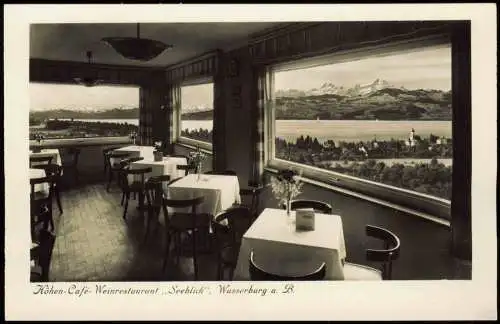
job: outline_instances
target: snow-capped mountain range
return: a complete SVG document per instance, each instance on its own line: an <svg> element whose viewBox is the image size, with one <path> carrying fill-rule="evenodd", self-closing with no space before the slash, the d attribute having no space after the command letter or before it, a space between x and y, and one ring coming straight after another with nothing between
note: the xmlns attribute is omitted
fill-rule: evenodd
<svg viewBox="0 0 500 324"><path fill-rule="evenodd" d="M357 84L351 88L347 88L342 86L338 86L331 82L326 82L321 85L321 87L308 90L304 91L292 89L282 90L278 90L275 97L287 97L308 96L319 95L332 94L346 96L360 96L367 95L374 92L387 88L397 88L404 89L401 87L397 87L391 84L385 80L377 79L372 82L363 85Z"/></svg>

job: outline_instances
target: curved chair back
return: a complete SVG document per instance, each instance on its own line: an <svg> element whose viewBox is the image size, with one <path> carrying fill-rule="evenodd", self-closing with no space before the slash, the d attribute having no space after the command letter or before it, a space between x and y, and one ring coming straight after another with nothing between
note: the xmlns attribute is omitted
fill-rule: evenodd
<svg viewBox="0 0 500 324"><path fill-rule="evenodd" d="M152 167L147 167L130 169L129 167L124 167L122 171L125 178L123 179L126 185L128 185L128 175L136 176L140 176L140 182L145 185L146 183L145 178L146 174L152 172Z"/></svg>
<svg viewBox="0 0 500 324"><path fill-rule="evenodd" d="M60 179L62 172L63 167L57 164L49 163L51 164L46 164L36 165L31 168L37 169L41 169L44 170L47 177L51 177L52 178L54 183L58 183L56 182Z"/></svg>
<svg viewBox="0 0 500 324"><path fill-rule="evenodd" d="M230 244L239 244L245 232L249 229L252 224L253 219L252 214L249 208L244 206L236 206L229 209L218 214L212 222L214 226L216 237L217 239L217 229L219 229L221 233L226 234L230 234L229 241ZM222 230L220 226L226 227Z"/></svg>
<svg viewBox="0 0 500 324"><path fill-rule="evenodd" d="M183 175L188 175L188 174L196 172L196 167L193 165L188 163L187 165L178 165L176 166L177 170L181 170L185 171L185 174Z"/></svg>
<svg viewBox="0 0 500 324"><path fill-rule="evenodd" d="M113 169L120 168L119 166L119 162L117 162L113 163L112 159L115 160L120 160L120 162L130 157L131 154L127 152L118 152L112 151L107 154L107 155L109 162L110 167Z"/></svg>
<svg viewBox="0 0 500 324"><path fill-rule="evenodd" d="M169 217L168 207L175 208L191 208L190 213L195 216L192 218L194 223L192 227L196 227L195 225L196 221L197 207L204 202L205 198L204 196L194 197L196 198L184 199L175 199L163 197L162 202L165 220L166 229L169 225L170 215ZM175 212L172 213L175 214Z"/></svg>
<svg viewBox="0 0 500 324"><path fill-rule="evenodd" d="M303 208L313 208L315 211L326 214L331 214L333 209L331 205L327 203L322 201L312 200L301 199L299 200L292 200L291 203L291 209L293 210ZM282 203L282 208L286 210L286 205Z"/></svg>
<svg viewBox="0 0 500 324"><path fill-rule="evenodd" d="M54 156L33 156L29 158L29 163L30 167L34 166L33 163L34 163L37 165L48 164L52 163L53 157Z"/></svg>
<svg viewBox="0 0 500 324"><path fill-rule="evenodd" d="M390 280L392 277L392 261L393 261L399 258L400 248L400 240L397 235L386 229L376 226L370 225L366 225L366 235L372 237L382 240L384 243L384 249L366 249L366 257L368 261L382 262L383 264L382 274L384 279Z"/></svg>
<svg viewBox="0 0 500 324"><path fill-rule="evenodd" d="M259 265L255 263L253 250L250 255L249 262L249 267L250 277L252 281L307 281L324 280L326 273L326 265L324 262L315 269L310 272L297 276L286 276L270 273L265 270Z"/></svg>
<svg viewBox="0 0 500 324"><path fill-rule="evenodd" d="M46 164L36 165L31 168L36 169L42 169L45 171L46 175L49 175L57 177L61 175L62 171L62 167L60 165L52 163L48 164Z"/></svg>
<svg viewBox="0 0 500 324"><path fill-rule="evenodd" d="M229 175L236 176L237 174L236 172L232 170L217 171L211 170L213 171L209 171L205 172L205 174L222 175Z"/></svg>
<svg viewBox="0 0 500 324"><path fill-rule="evenodd" d="M161 208L164 189L163 185L170 182L170 175L162 175L160 176L153 176L148 179L146 183L146 196L150 203L152 207L156 209Z"/></svg>

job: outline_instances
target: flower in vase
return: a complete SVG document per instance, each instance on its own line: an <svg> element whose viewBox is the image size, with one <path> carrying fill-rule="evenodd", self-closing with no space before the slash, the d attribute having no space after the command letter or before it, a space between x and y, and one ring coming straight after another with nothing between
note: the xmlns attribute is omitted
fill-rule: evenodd
<svg viewBox="0 0 500 324"><path fill-rule="evenodd" d="M201 165L204 160L205 160L206 156L201 150L198 146L196 149L196 150L189 153L189 164L195 166L197 172L201 172Z"/></svg>
<svg viewBox="0 0 500 324"><path fill-rule="evenodd" d="M301 189L303 184L299 179L299 175L294 171L290 169L280 170L277 175L271 178L271 183L272 191L275 196L281 204L284 203L288 205L288 203L301 193Z"/></svg>
<svg viewBox="0 0 500 324"><path fill-rule="evenodd" d="M153 147L154 145L154 150L157 151L161 151L162 149L162 141L155 141Z"/></svg>
<svg viewBox="0 0 500 324"><path fill-rule="evenodd" d="M137 137L137 133L136 132L132 132L129 134L129 138L135 143L135 141Z"/></svg>
<svg viewBox="0 0 500 324"><path fill-rule="evenodd" d="M34 139L39 143L45 138L43 134L39 133L38 133L34 135Z"/></svg>

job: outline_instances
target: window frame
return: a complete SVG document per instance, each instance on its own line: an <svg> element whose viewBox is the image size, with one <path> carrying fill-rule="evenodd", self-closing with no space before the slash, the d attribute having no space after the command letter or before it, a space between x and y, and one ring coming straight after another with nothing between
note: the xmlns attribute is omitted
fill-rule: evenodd
<svg viewBox="0 0 500 324"><path fill-rule="evenodd" d="M338 63L370 57L372 55L389 55L395 52L416 50L442 46L449 47L452 51L452 43L449 35L443 34L430 37L414 39L410 41L394 42L382 45L365 47L317 56L287 61L267 66L267 72L270 76L271 99L266 102L264 134L267 144L265 148L265 169L272 172L281 169L292 168L302 173L302 177L324 185L330 188L337 188L341 192L348 190L386 201L390 203L411 208L416 211L429 214L445 220L451 220L451 201L442 198L357 177L290 161L275 158L275 116L274 95L275 91L274 84L274 73L294 69L301 69L321 65ZM452 123L454 117L452 112Z"/></svg>
<svg viewBox="0 0 500 324"><path fill-rule="evenodd" d="M95 141L103 142L106 144L116 144L131 143L133 142L129 135L125 136L103 136L81 137L59 138L50 138L44 139L42 143L38 144L36 140L28 140L29 144L29 147L49 148L62 146L81 145L98 145ZM139 138L140 124L140 113L141 109L140 105L141 99L141 86L136 84L127 84L103 83L95 87L102 86L124 88L134 88L138 90L138 99L137 106L139 110L139 114L137 117L137 135ZM29 81L29 84L33 83L36 84L62 85L79 86L84 87L86 86L65 82L33 81ZM28 126L28 139L30 134Z"/></svg>
<svg viewBox="0 0 500 324"><path fill-rule="evenodd" d="M212 109L215 110L215 87L214 78L211 76L208 77L203 77L189 80L181 82L178 86L179 88L179 101L177 105L176 114L176 118L175 137L178 144L184 145L190 147L199 147L204 150L212 152L213 150L213 143L197 140L183 136L181 136L182 126L181 111L182 113L182 87L198 85L212 83L213 98ZM214 118L213 116L212 120L213 122ZM212 135L213 133L213 127L212 129Z"/></svg>

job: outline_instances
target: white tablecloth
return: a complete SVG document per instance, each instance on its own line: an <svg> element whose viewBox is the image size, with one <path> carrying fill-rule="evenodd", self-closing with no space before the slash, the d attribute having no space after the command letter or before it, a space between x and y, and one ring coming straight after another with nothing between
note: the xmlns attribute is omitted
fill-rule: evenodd
<svg viewBox="0 0 500 324"><path fill-rule="evenodd" d="M177 165L187 165L187 161L186 158L178 157L164 157L162 161L143 160L131 163L130 165L130 169L135 169L151 167L153 171L145 175L145 180L152 176L169 175L171 180L184 176L185 170L177 170ZM129 175L128 178L129 183L135 180L139 180L141 176L139 175ZM168 190L165 182L164 184L164 190Z"/></svg>
<svg viewBox="0 0 500 324"><path fill-rule="evenodd" d="M153 155L154 147L152 146L142 146L132 145L113 150L113 152L128 153L130 154L130 157L143 157L145 161L146 160L153 161L154 159L154 153ZM112 166L115 162L119 162L120 158L119 160L115 159L110 159L110 161Z"/></svg>
<svg viewBox="0 0 500 324"><path fill-rule="evenodd" d="M41 178L45 177L46 175L44 170L42 169L35 169L31 168L30 167L29 172L30 179ZM40 184L36 184L34 190L35 188L35 192L43 192L48 195L49 191L49 183L42 183ZM28 192L31 193L31 185L29 185L28 188Z"/></svg>
<svg viewBox="0 0 500 324"><path fill-rule="evenodd" d="M202 213L209 213L215 216L220 212L233 206L233 204L241 202L239 182L237 176L227 175L205 175L204 173L198 181L198 174L189 174L169 186L168 191L169 198L174 199L189 199L201 196L205 197L204 202L197 208L197 212Z"/></svg>
<svg viewBox="0 0 500 324"><path fill-rule="evenodd" d="M30 158L33 157L43 157L52 156L52 163L56 164L61 165L61 157L58 149L42 149L41 152L34 153L33 151L30 151ZM35 163L35 162L31 164L33 165L46 164L46 162L40 163Z"/></svg>
<svg viewBox="0 0 500 324"><path fill-rule="evenodd" d="M326 262L326 280L344 280L342 261L346 257L346 253L341 216L315 213L315 231L295 231L295 224L287 221L286 210L266 208L243 236L240 248L237 265L234 274L234 280L250 280L249 271L249 257L251 251L265 259L265 266L269 267L269 271L285 275L290 274L297 275L302 271L313 270L314 265L318 265L322 262ZM292 219L295 214L292 210Z"/></svg>

